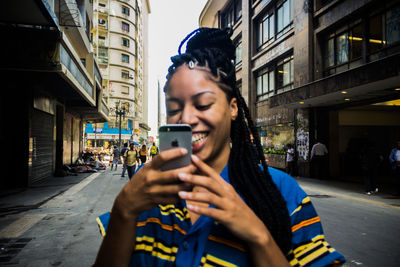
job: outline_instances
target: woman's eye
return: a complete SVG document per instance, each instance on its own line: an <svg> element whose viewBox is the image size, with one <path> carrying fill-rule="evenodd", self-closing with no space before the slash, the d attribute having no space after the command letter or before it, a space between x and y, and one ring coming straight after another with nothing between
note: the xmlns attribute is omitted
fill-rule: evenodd
<svg viewBox="0 0 400 267"><path fill-rule="evenodd" d="M195 107L199 110L205 110L209 108L212 104L207 104L209 105L198 105Z"/></svg>
<svg viewBox="0 0 400 267"><path fill-rule="evenodd" d="M178 109L174 109L176 110L167 110L167 115L170 116L177 115L175 114L179 113L180 110Z"/></svg>

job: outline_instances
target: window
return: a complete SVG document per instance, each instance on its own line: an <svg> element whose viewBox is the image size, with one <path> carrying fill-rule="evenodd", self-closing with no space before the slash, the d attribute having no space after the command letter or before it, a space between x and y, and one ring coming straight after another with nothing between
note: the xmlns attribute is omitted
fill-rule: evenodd
<svg viewBox="0 0 400 267"><path fill-rule="evenodd" d="M127 86L121 86L121 93L124 94L129 94L129 87Z"/></svg>
<svg viewBox="0 0 400 267"><path fill-rule="evenodd" d="M125 79L129 79L130 77L129 72L128 71L124 71L124 69L121 73L121 77Z"/></svg>
<svg viewBox="0 0 400 267"><path fill-rule="evenodd" d="M106 37L104 36L99 35L98 38L98 42L99 46L106 47L107 45Z"/></svg>
<svg viewBox="0 0 400 267"><path fill-rule="evenodd" d="M242 42L241 37L237 42L235 46L236 46L235 55L235 65L237 65L242 62Z"/></svg>
<svg viewBox="0 0 400 267"><path fill-rule="evenodd" d="M129 63L129 55L125 54L121 54L121 61L125 63Z"/></svg>
<svg viewBox="0 0 400 267"><path fill-rule="evenodd" d="M372 17L369 22L370 35L369 36L369 51L371 52L375 52L383 48L384 46L384 23L383 19L382 14L379 14L379 15Z"/></svg>
<svg viewBox="0 0 400 267"><path fill-rule="evenodd" d="M122 30L128 32L129 32L129 24L128 24L124 22L122 22Z"/></svg>
<svg viewBox="0 0 400 267"><path fill-rule="evenodd" d="M130 42L129 39L122 37L122 45L128 47L130 46Z"/></svg>
<svg viewBox="0 0 400 267"><path fill-rule="evenodd" d="M280 93L293 89L294 75L293 60L293 56L290 56L278 62L277 67L277 93Z"/></svg>
<svg viewBox="0 0 400 267"><path fill-rule="evenodd" d="M284 0L286 1L282 1L277 7L277 32L281 32L282 31L291 23L292 19L292 3L291 5L292 0Z"/></svg>
<svg viewBox="0 0 400 267"><path fill-rule="evenodd" d="M275 5L270 8L264 16L257 21L257 45L258 49L267 44L271 43L274 39L278 38L284 34L293 27L292 8L292 0L283 0L285 1L280 1Z"/></svg>
<svg viewBox="0 0 400 267"><path fill-rule="evenodd" d="M390 48L394 45L398 45L400 40L400 5L372 12L371 17L356 20L348 24L341 28L329 33L325 38L325 44L323 49L324 63L324 76L329 75L355 67L362 64L362 57L364 53L367 57L364 60L368 62L384 57L393 52Z"/></svg>
<svg viewBox="0 0 400 267"><path fill-rule="evenodd" d="M98 52L98 56L102 58L108 58L108 50L107 48L99 47Z"/></svg>
<svg viewBox="0 0 400 267"><path fill-rule="evenodd" d="M263 17L263 18L258 25L258 47L259 47L273 39L275 35L275 27L274 14L272 13Z"/></svg>
<svg viewBox="0 0 400 267"><path fill-rule="evenodd" d="M372 53L377 51L388 46L400 41L400 27L397 25L400 25L400 6L392 8L387 11L377 15L369 19L369 38L368 42L369 48L369 52Z"/></svg>
<svg viewBox="0 0 400 267"><path fill-rule="evenodd" d="M257 100L260 101L264 100L276 94L282 93L287 91L293 89L294 77L293 59L293 55L291 55L284 58L275 62L258 72L256 79L257 85Z"/></svg>
<svg viewBox="0 0 400 267"><path fill-rule="evenodd" d="M241 4L242 6L242 1L240 0L234 0L231 5L222 12L221 19L221 24L222 28L229 27L233 27L236 22L238 21L242 14L242 9Z"/></svg>
<svg viewBox="0 0 400 267"><path fill-rule="evenodd" d="M267 68L261 71L258 75L256 79L257 81L257 100L259 101L267 99L269 97L273 96L275 91L275 73L274 68L272 65L271 68Z"/></svg>
<svg viewBox="0 0 400 267"><path fill-rule="evenodd" d="M129 16L130 14L130 9L128 7L124 6L122 6L122 13Z"/></svg>
<svg viewBox="0 0 400 267"><path fill-rule="evenodd" d="M350 48L350 60L359 59L362 55L362 49L363 33L362 24L359 24L355 26L349 31L349 36L350 44L349 42Z"/></svg>
<svg viewBox="0 0 400 267"><path fill-rule="evenodd" d="M400 41L400 5L398 6L390 9L386 12L386 16L385 20L386 24L386 34L387 44L390 45L399 41Z"/></svg>
<svg viewBox="0 0 400 267"><path fill-rule="evenodd" d="M336 73L336 68L340 65L340 69L337 69L339 71L350 68L350 64L360 64L360 60L362 55L362 45L364 38L362 25L359 20L352 24L348 25L341 29L329 35L325 45L324 58L324 65L327 72L331 74Z"/></svg>

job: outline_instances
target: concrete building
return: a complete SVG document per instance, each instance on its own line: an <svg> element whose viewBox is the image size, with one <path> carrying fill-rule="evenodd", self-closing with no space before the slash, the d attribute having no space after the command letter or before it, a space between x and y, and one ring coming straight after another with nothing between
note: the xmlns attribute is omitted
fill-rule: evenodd
<svg viewBox="0 0 400 267"><path fill-rule="evenodd" d="M92 30L94 53L98 60L100 71L103 77L103 82L102 86L104 91L103 98L110 108L110 119L108 123L97 125L87 125L86 132L89 146L95 145L107 147L111 144L116 144L119 133L119 119L115 114L116 109L126 111L121 123L122 140L126 141L132 138L138 141L139 137L146 139L149 128L147 124L148 117L147 104L147 41L148 15L150 11L149 0L95 0L93 4L94 16L94 26Z"/></svg>
<svg viewBox="0 0 400 267"><path fill-rule="evenodd" d="M102 78L94 56L90 35L93 13L92 1L86 0L71 1L67 0L18 0L4 2L0 12L0 31L2 39L0 46L3 54L0 66L0 72L2 84L2 93L0 101L0 145L6 168L11 175L1 175L0 188L26 187L49 178L55 173L60 175L64 164L73 164L83 150L83 124L89 122L103 122L108 120L108 107L102 97Z"/></svg>
<svg viewBox="0 0 400 267"><path fill-rule="evenodd" d="M384 157L380 171L388 180L390 167L386 159L395 141L400 139L400 1L354 0L336 0L332 1L318 0L254 0L250 1L232 0L208 0L199 18L199 26L214 27L233 27L234 33L232 37L237 46L237 80L243 94L248 103L260 133L262 143L266 150L270 166L283 168L285 155L273 154L290 142L294 144L298 155L297 167L299 175L308 176L313 174L310 162L310 149L317 139L326 144L329 152L327 168L330 177L350 180L360 180L359 155L360 147L367 143Z"/></svg>

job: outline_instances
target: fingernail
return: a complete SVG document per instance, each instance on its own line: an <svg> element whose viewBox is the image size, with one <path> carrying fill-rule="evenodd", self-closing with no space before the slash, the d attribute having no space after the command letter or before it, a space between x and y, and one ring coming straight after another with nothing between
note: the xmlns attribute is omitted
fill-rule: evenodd
<svg viewBox="0 0 400 267"><path fill-rule="evenodd" d="M188 151L186 150L188 149L182 148L180 149L182 154L187 154Z"/></svg>
<svg viewBox="0 0 400 267"><path fill-rule="evenodd" d="M178 176L181 180L185 180L188 179L189 176L185 173L179 173Z"/></svg>
<svg viewBox="0 0 400 267"><path fill-rule="evenodd" d="M199 158L195 155L193 155L191 156L193 161L196 162L200 161L199 160Z"/></svg>
<svg viewBox="0 0 400 267"><path fill-rule="evenodd" d="M193 210L197 207L196 206L191 204L187 204L187 208L191 210Z"/></svg>
<svg viewBox="0 0 400 267"><path fill-rule="evenodd" d="M181 198L185 198L188 197L189 193L188 195L188 192L183 191L179 191L178 194Z"/></svg>

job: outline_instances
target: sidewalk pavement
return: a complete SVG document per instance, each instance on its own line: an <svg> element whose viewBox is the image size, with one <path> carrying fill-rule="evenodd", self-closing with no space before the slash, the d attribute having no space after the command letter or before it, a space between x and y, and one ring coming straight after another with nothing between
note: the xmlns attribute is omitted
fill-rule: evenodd
<svg viewBox="0 0 400 267"><path fill-rule="evenodd" d="M365 188L364 184L360 183L342 181L334 180L322 180L313 178L299 177L295 177L296 180L306 193L311 196L318 197L324 197L328 195L333 195L353 200L357 200L367 202L378 205L383 206L388 205L392 207L400 208L400 196L394 195L395 190L392 185L388 184L383 184L378 186L378 192L368 195L365 192Z"/></svg>
<svg viewBox="0 0 400 267"><path fill-rule="evenodd" d="M52 177L41 183L25 188L20 188L8 190L0 190L0 217L12 214L15 214L37 208L43 204L64 192L74 185L79 183L93 173L80 173L76 175L70 175L62 177Z"/></svg>

